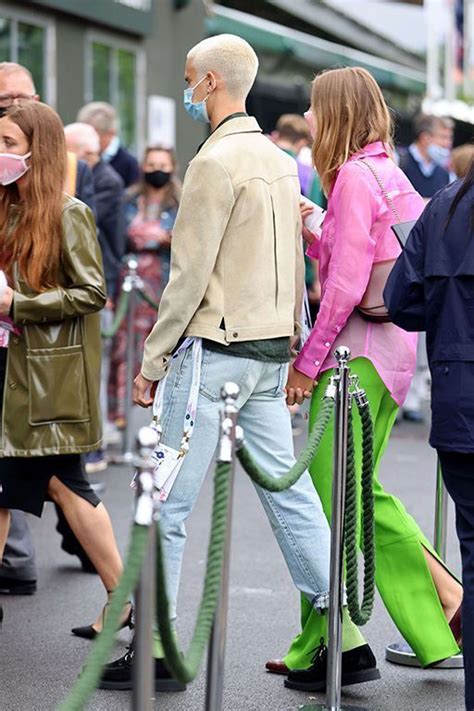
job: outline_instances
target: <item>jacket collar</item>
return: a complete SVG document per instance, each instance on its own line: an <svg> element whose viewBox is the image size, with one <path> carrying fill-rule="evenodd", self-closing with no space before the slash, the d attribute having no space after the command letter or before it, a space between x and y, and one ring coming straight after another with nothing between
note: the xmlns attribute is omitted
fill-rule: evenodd
<svg viewBox="0 0 474 711"><path fill-rule="evenodd" d="M368 157L372 157L382 155L389 157L389 147L385 145L382 141L378 141L367 145L362 149L350 157L349 160L355 160Z"/></svg>
<svg viewBox="0 0 474 711"><path fill-rule="evenodd" d="M257 121L254 117L246 116L244 117L238 117L223 123L212 133L202 146L199 154L220 139L230 135L245 133L261 133L262 131Z"/></svg>

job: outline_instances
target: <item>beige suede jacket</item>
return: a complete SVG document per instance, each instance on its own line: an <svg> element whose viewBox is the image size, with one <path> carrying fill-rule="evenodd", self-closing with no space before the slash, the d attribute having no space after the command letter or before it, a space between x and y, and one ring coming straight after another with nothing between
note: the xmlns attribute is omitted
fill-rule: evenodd
<svg viewBox="0 0 474 711"><path fill-rule="evenodd" d="M165 373L170 356L183 335L207 338L225 344L240 341L259 340L292 335L298 330L304 284L304 266L299 205L300 190L296 162L264 136L256 120L251 117L237 117L223 123L207 140L187 170L179 210L172 237L170 280L162 296L157 321L145 343L142 375L149 380L160 380Z"/></svg>

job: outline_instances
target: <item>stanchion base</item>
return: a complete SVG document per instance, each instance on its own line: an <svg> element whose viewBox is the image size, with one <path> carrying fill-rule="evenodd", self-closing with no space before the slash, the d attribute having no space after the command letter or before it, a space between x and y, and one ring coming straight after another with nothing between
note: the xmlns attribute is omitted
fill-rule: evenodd
<svg viewBox="0 0 474 711"><path fill-rule="evenodd" d="M299 711L329 711L329 707L325 705L304 705L299 707ZM344 705L339 707L338 711L369 711L367 708L351 706Z"/></svg>
<svg viewBox="0 0 474 711"><path fill-rule="evenodd" d="M421 665L411 648L404 640L400 642L391 644L386 647L386 660L392 663L404 666L416 667L421 668ZM457 654L437 664L432 669L462 669L464 666L463 654Z"/></svg>

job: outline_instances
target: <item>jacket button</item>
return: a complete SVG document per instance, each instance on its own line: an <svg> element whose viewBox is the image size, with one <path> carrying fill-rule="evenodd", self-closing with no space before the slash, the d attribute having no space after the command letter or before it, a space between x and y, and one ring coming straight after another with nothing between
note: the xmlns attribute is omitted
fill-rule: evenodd
<svg viewBox="0 0 474 711"><path fill-rule="evenodd" d="M320 364L320 361L316 360L315 362L314 360L314 364L317 366L321 365Z"/></svg>
<svg viewBox="0 0 474 711"><path fill-rule="evenodd" d="M16 382L12 381L9 382L9 387L14 390L18 387L17 386Z"/></svg>
<svg viewBox="0 0 474 711"><path fill-rule="evenodd" d="M239 334L237 333L239 332L235 332L231 335L235 338L237 338Z"/></svg>

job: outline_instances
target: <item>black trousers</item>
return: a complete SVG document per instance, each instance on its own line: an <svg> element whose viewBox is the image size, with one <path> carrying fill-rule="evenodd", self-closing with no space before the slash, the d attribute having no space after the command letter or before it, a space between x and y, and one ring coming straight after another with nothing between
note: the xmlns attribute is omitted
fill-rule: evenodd
<svg viewBox="0 0 474 711"><path fill-rule="evenodd" d="M463 650L465 670L465 695L467 711L474 711L474 453L463 453L438 451L443 473L443 478L447 489L455 504L456 518L456 529L460 544L462 563L462 575L464 590L462 617Z"/></svg>

